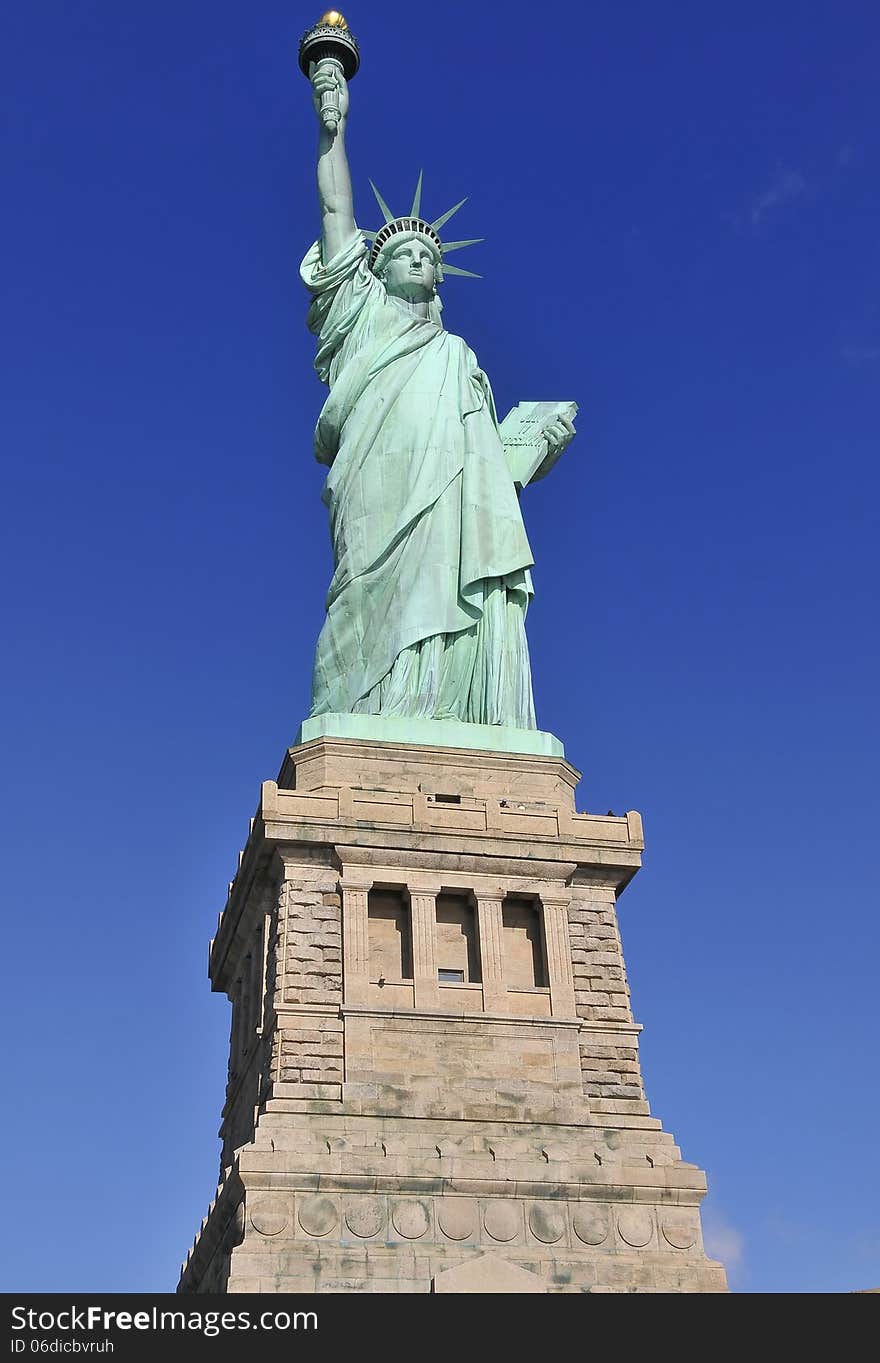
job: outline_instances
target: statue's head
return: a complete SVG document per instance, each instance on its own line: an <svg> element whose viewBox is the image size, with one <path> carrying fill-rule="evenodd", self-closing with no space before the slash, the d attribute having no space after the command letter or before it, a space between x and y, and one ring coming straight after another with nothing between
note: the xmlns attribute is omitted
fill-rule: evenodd
<svg viewBox="0 0 880 1363"><path fill-rule="evenodd" d="M442 280L442 253L437 242L420 230L408 230L392 235L378 251L372 264L373 272L382 280L389 295L415 302L427 301L436 294L437 286Z"/></svg>
<svg viewBox="0 0 880 1363"><path fill-rule="evenodd" d="M431 223L420 216L422 176L420 172L409 216L395 217L374 184L370 182L385 220L384 225L376 231L364 231L364 235L372 244L369 260L370 268L384 283L389 294L412 301L436 299L437 287L443 280L445 273L475 277L471 272L443 263L446 253L474 244L478 239L442 243L438 232L466 200L461 201Z"/></svg>

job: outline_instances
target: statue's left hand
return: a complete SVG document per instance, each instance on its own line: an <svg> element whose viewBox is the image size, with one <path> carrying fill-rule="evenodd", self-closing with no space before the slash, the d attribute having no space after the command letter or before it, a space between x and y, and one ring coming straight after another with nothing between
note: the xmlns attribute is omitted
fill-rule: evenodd
<svg viewBox="0 0 880 1363"><path fill-rule="evenodd" d="M574 437L576 433L573 422L567 417L561 416L548 423L542 432L548 444L548 453L557 456L564 450Z"/></svg>

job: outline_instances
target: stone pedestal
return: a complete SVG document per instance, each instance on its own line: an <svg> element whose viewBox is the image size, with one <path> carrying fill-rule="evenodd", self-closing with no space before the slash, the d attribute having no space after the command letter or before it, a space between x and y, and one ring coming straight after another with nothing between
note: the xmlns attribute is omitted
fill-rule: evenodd
<svg viewBox="0 0 880 1363"><path fill-rule="evenodd" d="M573 798L578 774L562 757L319 736L290 749L277 782L267 782L209 955L212 986L232 999L233 1020L220 1187L181 1273L180 1292L725 1291L724 1270L703 1253L699 1211L706 1180L649 1113L638 1062L638 1026L632 1019L615 903L640 865L641 818L577 814Z"/></svg>

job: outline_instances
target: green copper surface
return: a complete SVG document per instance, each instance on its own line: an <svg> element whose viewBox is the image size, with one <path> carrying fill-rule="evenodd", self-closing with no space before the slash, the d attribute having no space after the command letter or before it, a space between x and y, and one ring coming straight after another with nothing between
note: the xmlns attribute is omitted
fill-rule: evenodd
<svg viewBox="0 0 880 1363"><path fill-rule="evenodd" d="M456 722L346 713L326 713L304 720L295 739L296 745L321 737L329 737L368 740L386 743L406 743L420 745L497 751L564 758L562 742L549 732Z"/></svg>
<svg viewBox="0 0 880 1363"><path fill-rule="evenodd" d="M345 140L350 95L338 65L320 62L310 75L319 122L318 188L323 234L302 260L301 275L313 298L307 322L317 341L315 368L330 390L315 430L315 457L329 469L322 497L328 509L335 569L326 600L327 613L316 651L309 725L323 717L392 725L398 742L438 742L439 729L473 730L465 743L460 736L447 740L454 746L547 752L549 736L541 736L538 748L523 747L523 733L537 734L525 624L533 560L517 497L532 467L546 469L574 434L569 420L554 420L537 433L537 455L517 449L515 478L488 379L465 340L443 329L438 289L444 273L470 273L445 264L438 231L462 206L464 199L433 222L416 218L423 200L420 174L410 216L398 220L373 184L386 225L372 254L355 220ZM331 128L321 119L321 108L332 101L339 121Z"/></svg>

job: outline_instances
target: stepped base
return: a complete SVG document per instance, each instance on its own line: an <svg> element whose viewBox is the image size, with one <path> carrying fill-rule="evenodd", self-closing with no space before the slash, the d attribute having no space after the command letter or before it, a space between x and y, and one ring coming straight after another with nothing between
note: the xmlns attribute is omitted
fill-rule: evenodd
<svg viewBox="0 0 880 1363"><path fill-rule="evenodd" d="M454 721L343 713L328 713L304 720L296 739L296 746L319 737L331 737L369 740L386 743L445 747L563 757L564 751L561 741L549 732L483 724L474 724Z"/></svg>
<svg viewBox="0 0 880 1363"><path fill-rule="evenodd" d="M234 1002L230 1070L224 1114L221 1188L180 1275L181 1292L725 1291L724 1270L704 1255L699 1212L706 1181L650 1113L641 1076L617 920L616 901L639 867L643 843L640 817L584 815L574 808L577 773L558 753L530 754L325 734L311 737L288 752L277 782L267 782L210 953L211 984Z"/></svg>

